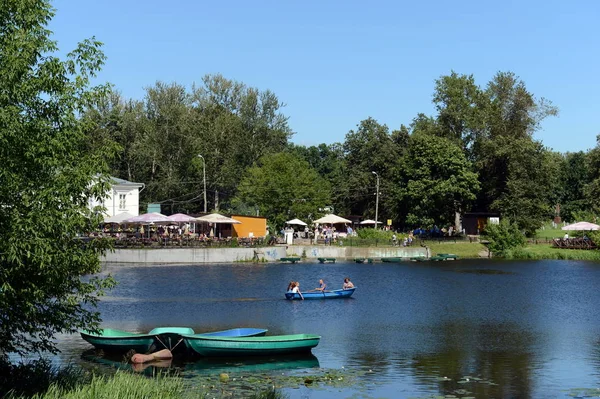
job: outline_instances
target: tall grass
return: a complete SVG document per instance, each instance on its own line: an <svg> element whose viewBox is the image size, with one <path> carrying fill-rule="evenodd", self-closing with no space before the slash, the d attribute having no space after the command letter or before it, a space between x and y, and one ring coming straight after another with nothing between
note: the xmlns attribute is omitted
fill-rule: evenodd
<svg viewBox="0 0 600 399"><path fill-rule="evenodd" d="M28 397L46 391L52 386L67 390L72 389L81 384L87 383L91 380L91 376L82 369L72 365L68 365L60 368L52 365L46 358L25 363L15 364L0 362L0 397L17 397L21 396Z"/></svg>
<svg viewBox="0 0 600 399"><path fill-rule="evenodd" d="M530 246L506 251L498 256L507 259L529 259L534 260L545 259L568 260L579 260L600 261L600 250L589 250L567 249L554 248L547 245L532 245Z"/></svg>
<svg viewBox="0 0 600 399"><path fill-rule="evenodd" d="M53 367L47 360L40 360L26 364L14 365L2 364L0 370L0 380L3 389L0 393L0 397L11 399L183 399L204 399L211 393L193 386L185 385L182 378L165 374L159 374L154 377L150 378L125 371L118 371L113 375L94 375L74 366L69 366L62 368ZM258 390L246 397L253 399L283 399L287 397L281 390L273 389ZM221 397L234 397L232 392L223 391Z"/></svg>
<svg viewBox="0 0 600 399"><path fill-rule="evenodd" d="M33 397L39 399L152 399L165 399L200 398L205 396L200 393L189 391L185 392L182 380L177 377L173 377L159 376L151 379L125 372L117 372L114 376L110 377L102 376L94 376L88 384L79 385L71 389L67 389L55 384L51 385L47 392Z"/></svg>

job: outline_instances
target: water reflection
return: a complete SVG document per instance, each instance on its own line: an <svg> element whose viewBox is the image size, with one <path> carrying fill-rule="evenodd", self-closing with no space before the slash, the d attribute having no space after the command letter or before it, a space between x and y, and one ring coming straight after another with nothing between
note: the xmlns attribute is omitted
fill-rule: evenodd
<svg viewBox="0 0 600 399"><path fill-rule="evenodd" d="M122 354L108 353L100 350L88 350L82 353L81 358L84 362L92 363L117 370L128 370L149 375L155 375L157 371L166 372L164 371L181 372L194 374L211 373L262 373L272 371L305 369L314 369L320 367L318 359L314 354L302 354L282 356L274 356L242 358L208 358L193 356L179 356L168 360L156 361L140 364L129 363L129 354Z"/></svg>

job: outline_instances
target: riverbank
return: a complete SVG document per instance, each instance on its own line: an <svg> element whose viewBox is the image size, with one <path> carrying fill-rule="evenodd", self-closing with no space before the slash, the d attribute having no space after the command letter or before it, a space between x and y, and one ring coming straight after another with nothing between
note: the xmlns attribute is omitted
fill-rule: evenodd
<svg viewBox="0 0 600 399"><path fill-rule="evenodd" d="M379 259L383 257L396 257L408 259L412 257L427 257L442 253L456 254L461 259L481 259L489 257L487 247L479 242L456 241L452 242L425 241L421 245L410 247L395 247L391 246L371 247L350 247L315 245L303 245L277 246L254 248L199 248L117 249L107 254L101 261L109 263L176 264L203 264L253 262L279 262L281 258L290 257L298 257L307 262L316 262L318 258L335 258L339 261L347 260L351 261L356 258L368 258ZM594 250L577 250L553 248L549 243L532 244L520 249L507 251L504 258L509 259L543 259L588 260L600 261L600 251Z"/></svg>
<svg viewBox="0 0 600 399"><path fill-rule="evenodd" d="M108 263L135 263L158 264L204 264L250 262L279 262L281 258L292 257L299 257L308 261L315 261L319 258L335 258L341 260L352 260L356 258L371 258L394 257L408 258L415 257L426 257L431 255L426 247L417 246L413 247L395 247L391 246L373 247L351 247L316 245L295 245L291 246L278 246L255 248L199 248L193 247L189 248L125 249L117 249L105 255L102 261Z"/></svg>

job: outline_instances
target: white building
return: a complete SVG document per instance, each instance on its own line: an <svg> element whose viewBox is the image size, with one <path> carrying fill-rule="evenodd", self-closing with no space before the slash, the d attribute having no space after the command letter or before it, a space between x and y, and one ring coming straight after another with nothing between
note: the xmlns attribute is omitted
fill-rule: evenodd
<svg viewBox="0 0 600 399"><path fill-rule="evenodd" d="M136 183L115 177L111 177L112 185L107 197L102 201L98 201L94 200L90 201L90 208L94 208L96 206L102 206L106 209L105 214L110 217L126 212L134 216L139 216L139 193L144 189L145 185L142 183Z"/></svg>

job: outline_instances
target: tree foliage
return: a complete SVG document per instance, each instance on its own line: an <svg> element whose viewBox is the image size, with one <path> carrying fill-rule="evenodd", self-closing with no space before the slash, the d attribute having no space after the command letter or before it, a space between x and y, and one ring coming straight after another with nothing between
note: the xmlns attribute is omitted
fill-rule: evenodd
<svg viewBox="0 0 600 399"><path fill-rule="evenodd" d="M493 255L501 255L506 251L522 247L526 244L526 239L516 223L512 222L507 218L503 218L499 224L488 224L483 232L483 236L489 241L488 248Z"/></svg>
<svg viewBox="0 0 600 399"><path fill-rule="evenodd" d="M90 87L89 81L105 61L98 42L93 39L83 41L64 61L53 55L57 49L46 27L53 14L47 1L7 0L0 9L0 160L0 301L0 357L6 358L9 352L25 353L56 350L52 339L56 333L74 332L81 328L93 328L99 320L99 315L89 307L96 304L97 295L112 284L112 280L93 277L82 281L81 276L97 272L100 268L99 256L107 247L102 240L84 243L76 239L77 235L89 233L95 229L100 219L88 209L89 200L105 195L110 149L105 147L90 148L89 126L77 116L93 104L106 87Z"/></svg>
<svg viewBox="0 0 600 399"><path fill-rule="evenodd" d="M279 228L288 220L298 218L308 221L316 218L317 211L330 203L330 187L328 182L324 179L305 161L290 153L282 152L263 156L256 165L247 170L239 185L238 193L234 201L234 205L244 204L246 206L258 208L261 214L268 218L271 226Z"/></svg>
<svg viewBox="0 0 600 399"><path fill-rule="evenodd" d="M398 204L404 204L408 212L405 223L410 226L429 226L438 225L443 226L452 224L455 213L469 208L470 203L474 201L479 187L477 177L458 144L449 139L415 131L409 139L407 152L403 158L400 173L402 179L398 187Z"/></svg>

